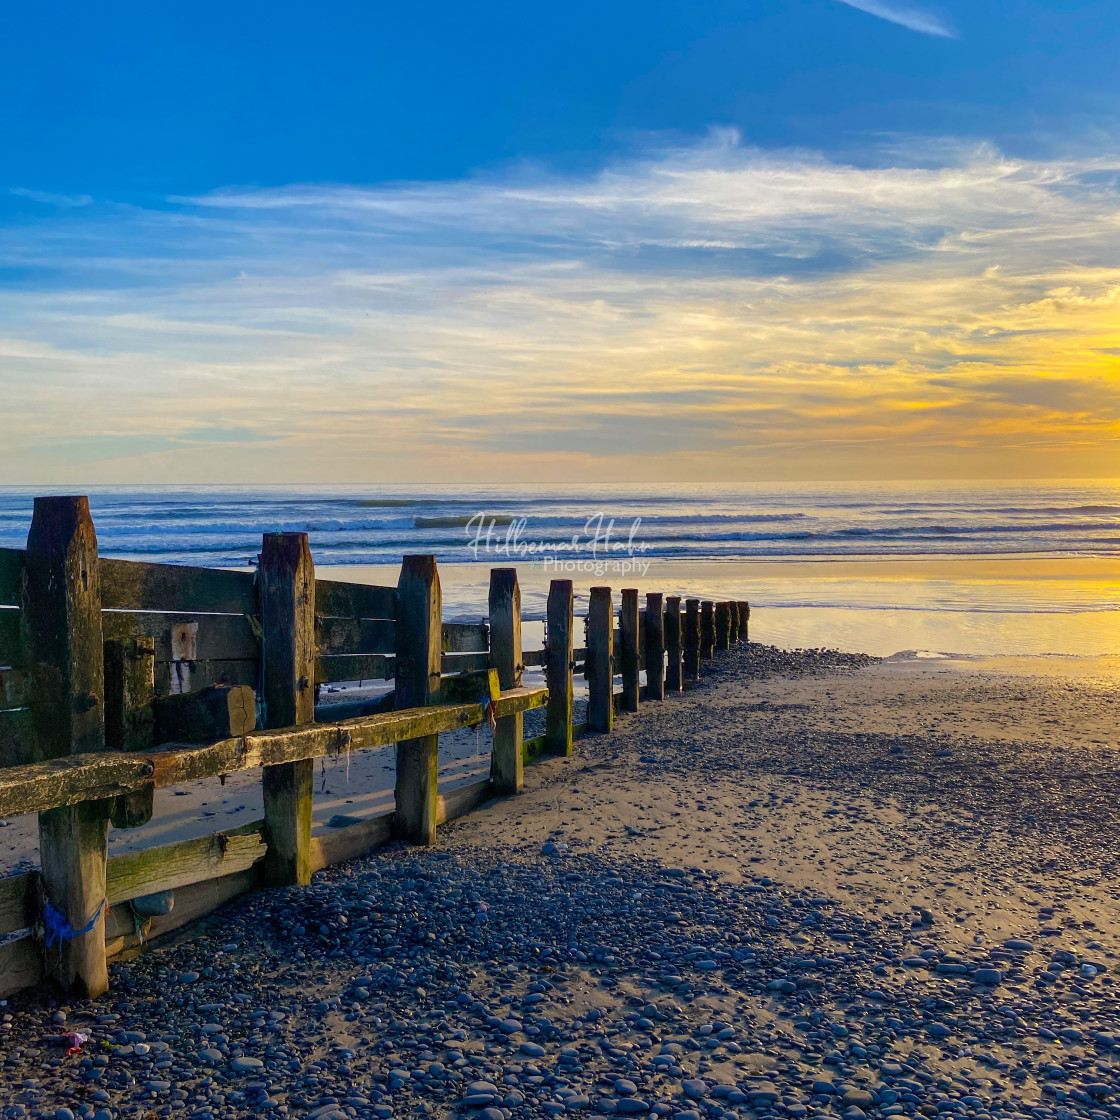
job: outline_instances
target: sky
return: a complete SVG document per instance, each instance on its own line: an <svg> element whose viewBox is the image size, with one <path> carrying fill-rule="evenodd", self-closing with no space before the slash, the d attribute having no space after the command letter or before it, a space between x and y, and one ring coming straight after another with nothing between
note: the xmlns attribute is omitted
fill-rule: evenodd
<svg viewBox="0 0 1120 1120"><path fill-rule="evenodd" d="M1115 477L1120 473L1120 25L1114 0L1045 3L1040 0L711 0L544 4L212 3L79 5L63 0L8 11L0 64L0 480L15 484L678 481Z"/></svg>

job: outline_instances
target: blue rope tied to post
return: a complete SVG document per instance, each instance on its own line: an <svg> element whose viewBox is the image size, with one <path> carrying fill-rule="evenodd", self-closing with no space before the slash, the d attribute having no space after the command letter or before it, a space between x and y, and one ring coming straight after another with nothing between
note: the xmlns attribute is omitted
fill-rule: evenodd
<svg viewBox="0 0 1120 1120"><path fill-rule="evenodd" d="M482 696L478 701L483 709L484 715L487 719L490 725L492 731L496 729L496 706L492 698L488 696Z"/></svg>
<svg viewBox="0 0 1120 1120"><path fill-rule="evenodd" d="M103 899L93 916L83 928L75 930L63 914L55 908L49 900L44 900L42 919L45 933L44 942L46 949L55 946L61 948L64 941L69 941L93 931L107 904L107 900Z"/></svg>

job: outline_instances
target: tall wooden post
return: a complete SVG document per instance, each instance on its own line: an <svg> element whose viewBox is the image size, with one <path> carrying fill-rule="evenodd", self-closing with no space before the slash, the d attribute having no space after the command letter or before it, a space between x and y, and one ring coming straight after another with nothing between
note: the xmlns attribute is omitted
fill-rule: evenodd
<svg viewBox="0 0 1120 1120"><path fill-rule="evenodd" d="M574 657L573 624L573 582L569 580L551 580L547 604L546 682L549 694L547 712L544 750L549 754L567 756L573 753L573 679Z"/></svg>
<svg viewBox="0 0 1120 1120"><path fill-rule="evenodd" d="M750 609L749 602L743 601L738 602L739 612L739 636L741 641L749 642L749 629Z"/></svg>
<svg viewBox="0 0 1120 1120"><path fill-rule="evenodd" d="M701 625L700 640L700 657L704 660L709 660L713 657L715 641L714 610L715 606L714 602L705 600L701 604L700 621Z"/></svg>
<svg viewBox="0 0 1120 1120"><path fill-rule="evenodd" d="M647 593L646 598L645 627L645 651L646 683L645 695L647 700L659 701L665 698L665 656L663 598L663 593Z"/></svg>
<svg viewBox="0 0 1120 1120"><path fill-rule="evenodd" d="M441 630L441 593L436 558L430 555L405 555L398 583L398 607L396 625L396 705L399 710L439 704L442 635ZM401 838L417 844L431 845L435 843L438 794L438 734L398 742L396 754L396 810L394 827Z"/></svg>
<svg viewBox="0 0 1120 1120"><path fill-rule="evenodd" d="M620 644L619 657L622 680L622 692L620 706L622 710L633 712L639 709L639 613L637 589L623 589L621 593L621 605L619 615L619 638Z"/></svg>
<svg viewBox="0 0 1120 1120"><path fill-rule="evenodd" d="M679 693L682 687L681 600L679 596L666 597L663 630L667 657L665 682L667 693Z"/></svg>
<svg viewBox="0 0 1120 1120"><path fill-rule="evenodd" d="M715 623L715 649L726 652L730 647L730 612L729 603L725 601L716 602L714 611Z"/></svg>
<svg viewBox="0 0 1120 1120"><path fill-rule="evenodd" d="M490 667L497 670L500 688L504 690L521 687L523 673L521 626L521 597L515 568L491 569L489 596L490 648ZM491 775L494 791L500 795L514 794L523 790L523 714L520 712L497 719L494 731Z"/></svg>
<svg viewBox="0 0 1120 1120"><path fill-rule="evenodd" d="M37 758L41 761L105 749L103 640L97 540L86 497L36 498L25 556L26 583L22 605L32 674L31 709ZM108 990L104 920L109 802L99 800L39 813L40 866L46 899L74 930L90 929L45 951L47 972L67 991L92 999Z"/></svg>
<svg viewBox="0 0 1120 1120"><path fill-rule="evenodd" d="M155 698L154 670L155 658L155 638L150 636L128 639L116 639L105 642L104 649L106 743L109 749L129 751L149 749L154 743L154 725L153 702ZM110 816L113 826L119 828L139 827L152 819L154 802L154 784L142 789L119 795L114 799Z"/></svg>
<svg viewBox="0 0 1120 1120"><path fill-rule="evenodd" d="M729 642L733 645L739 641L738 604L736 601L728 601L729 617Z"/></svg>
<svg viewBox="0 0 1120 1120"><path fill-rule="evenodd" d="M608 732L612 729L614 716L613 693L613 607L610 587L591 587L590 592L587 634L587 648L586 675L588 682L588 724L592 731Z"/></svg>
<svg viewBox="0 0 1120 1120"><path fill-rule="evenodd" d="M690 597L686 602L685 624L683 637L684 663L684 679L693 683L699 679L699 666L701 637L700 600Z"/></svg>
<svg viewBox="0 0 1120 1120"><path fill-rule="evenodd" d="M315 573L306 533L265 533L257 572L262 631L262 703L264 728L280 728L314 722ZM308 759L263 768L264 834L268 845L263 874L268 885L305 885L310 882L310 848L313 799L314 760Z"/></svg>

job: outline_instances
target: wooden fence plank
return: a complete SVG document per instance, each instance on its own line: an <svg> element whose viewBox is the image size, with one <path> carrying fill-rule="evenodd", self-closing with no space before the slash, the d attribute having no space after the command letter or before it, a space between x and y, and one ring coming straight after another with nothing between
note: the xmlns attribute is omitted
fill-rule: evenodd
<svg viewBox="0 0 1120 1120"><path fill-rule="evenodd" d="M21 597L21 587L24 564L25 552L22 550L2 548L0 552L0 605L16 606L20 605Z"/></svg>
<svg viewBox="0 0 1120 1120"><path fill-rule="evenodd" d="M114 856L108 862L106 881L106 897L111 905L150 893L180 888L187 885L245 870L264 859L267 848L260 831L246 833L220 833Z"/></svg>
<svg viewBox="0 0 1120 1120"><path fill-rule="evenodd" d="M206 746L166 748L149 752L104 752L56 759L27 766L0 769L0 817L114 796L153 781L158 789L265 765L338 754L342 737L348 735L351 749L375 749L411 738L442 733L483 722L487 717L480 703L468 703L390 712L351 720L260 732ZM546 705L547 689L519 688L503 694L494 704L497 717Z"/></svg>
<svg viewBox="0 0 1120 1120"><path fill-rule="evenodd" d="M31 687L31 679L30 674L22 670L8 670L0 669L0 710L25 707L27 705Z"/></svg>
<svg viewBox="0 0 1120 1120"><path fill-rule="evenodd" d="M493 797L495 792L490 781L482 780L477 782L461 786L450 792L439 796L437 810L437 824L443 824L466 814Z"/></svg>
<svg viewBox="0 0 1120 1120"><path fill-rule="evenodd" d="M450 675L465 672L474 672L488 668L490 664L490 655L486 653L471 653L449 654L441 654L441 674Z"/></svg>
<svg viewBox="0 0 1120 1120"><path fill-rule="evenodd" d="M316 683L326 683L392 679L395 673L395 656L380 654L367 654L365 655L346 655L320 656L316 658Z"/></svg>
<svg viewBox="0 0 1120 1120"><path fill-rule="evenodd" d="M335 618L318 616L315 621L316 642L320 656L367 654L391 654L395 652L395 641L396 623L391 620Z"/></svg>
<svg viewBox="0 0 1120 1120"><path fill-rule="evenodd" d="M315 590L316 612L323 617L386 619L395 619L397 614L397 588L334 581L316 578Z"/></svg>
<svg viewBox="0 0 1120 1120"><path fill-rule="evenodd" d="M259 683L259 662L255 660L206 660L186 662L159 661L154 664L154 685L158 695L165 696L196 692L217 685L234 687L246 685L256 689Z"/></svg>
<svg viewBox="0 0 1120 1120"><path fill-rule="evenodd" d="M19 668L27 665L27 654L21 632L21 612L17 610L0 608L0 666Z"/></svg>
<svg viewBox="0 0 1120 1120"><path fill-rule="evenodd" d="M37 761L39 757L35 744L34 727L30 710L26 708L0 711L0 767L23 766Z"/></svg>
<svg viewBox="0 0 1120 1120"><path fill-rule="evenodd" d="M334 864L359 857L372 849L392 840L392 813L386 813L357 823L312 837L310 857L312 872Z"/></svg>
<svg viewBox="0 0 1120 1120"><path fill-rule="evenodd" d="M256 729L256 698L250 686L216 686L189 694L164 697L154 701L151 706L155 722L155 737L152 744L168 742L212 742L216 740L241 736Z"/></svg>
<svg viewBox="0 0 1120 1120"><path fill-rule="evenodd" d="M0 879L0 937L28 927L30 916L27 912L27 897L33 878L31 874L24 873Z"/></svg>
<svg viewBox="0 0 1120 1120"><path fill-rule="evenodd" d="M188 885L176 891L174 907L169 914L153 917L145 938L151 940L186 925L259 885L258 871L254 868ZM106 943L106 956L112 958L124 951L136 949L139 945L134 929L131 911L126 904L121 903L111 909L106 924L113 934L112 939Z"/></svg>
<svg viewBox="0 0 1120 1120"><path fill-rule="evenodd" d="M490 629L486 623L474 624L451 623L445 622L441 625L442 639L442 653L487 653L490 647Z"/></svg>
<svg viewBox="0 0 1120 1120"><path fill-rule="evenodd" d="M0 998L5 998L24 988L40 983L44 974L42 955L38 943L29 937L25 937L0 947Z"/></svg>
<svg viewBox="0 0 1120 1120"><path fill-rule="evenodd" d="M131 639L146 636L155 636L155 662L223 660L255 660L259 655L259 643L249 619L241 615L203 614L180 612L108 611L102 613L102 626L105 639Z"/></svg>
<svg viewBox="0 0 1120 1120"><path fill-rule="evenodd" d="M102 608L135 611L202 613L257 614L257 599L254 573L113 559L101 559Z"/></svg>

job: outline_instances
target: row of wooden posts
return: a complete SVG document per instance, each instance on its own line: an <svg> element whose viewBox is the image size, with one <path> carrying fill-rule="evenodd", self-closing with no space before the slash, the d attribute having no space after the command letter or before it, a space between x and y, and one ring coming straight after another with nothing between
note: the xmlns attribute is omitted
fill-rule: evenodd
<svg viewBox="0 0 1120 1120"><path fill-rule="evenodd" d="M329 857L315 857L311 828L315 758L396 744L394 835L416 844L434 843L437 823L489 796L520 792L528 751L567 756L578 733L611 731L617 709L634 712L640 703L639 671L646 669L645 700L660 701L699 678L701 662L747 636L749 605L648 594L642 611L637 590L623 589L616 633L611 588L591 588L585 648L575 649L572 581L553 580L548 594L545 649L522 650L520 591L515 568L491 570L488 623L480 626L443 623L438 567L433 556L405 556L396 589L318 580L305 533L265 533L256 574L100 559L86 498L37 498L26 550L0 550L0 638L0 763L5 759L5 734L23 727L19 764L0 767L0 816L39 813L40 874L0 880L0 936L19 928L21 912L30 926L51 917L62 944L42 951L42 972L75 993L94 996L107 989L106 908L223 873L227 836L221 835L219 864L177 861L174 880L160 865L161 848L124 877L107 858L108 826L135 827L151 820L155 788L262 767L264 814L260 846L247 856L265 885L306 884ZM488 718L495 718L490 780L451 806L438 792L438 735ZM316 703L318 684L379 676L395 680L391 711L379 702L357 713ZM257 637L258 654L248 661L235 650L185 648L176 660L176 634L195 635L200 626L231 634L248 621ZM157 667L171 657L178 673L193 668L196 692L157 696ZM573 672L582 661L589 688L586 725L573 723ZM523 734L524 711L547 705L544 736L526 745ZM360 825L349 845L335 843L337 858L388 834ZM547 689L523 687L525 665L543 666ZM252 685L225 679L252 670ZM614 692L615 671L622 673L622 693Z"/></svg>
<svg viewBox="0 0 1120 1120"><path fill-rule="evenodd" d="M647 593L645 611L640 610L638 589L622 589L618 622L619 649L616 659L613 648L614 629L612 588L592 587L587 622L588 728L595 732L611 731L616 706L612 680L617 667L622 677L622 692L617 698L620 710L631 712L639 710L641 668L646 670L645 700L663 701L667 693L680 692L685 684L699 680L701 661L709 661L717 650L728 650L732 643L748 640L750 610L748 602L685 599L682 613L682 597ZM557 620L571 615L571 581L552 581L549 598L549 635L552 631L553 595L558 599ZM556 688L565 688L564 682L556 681ZM551 694L553 682L548 679Z"/></svg>

